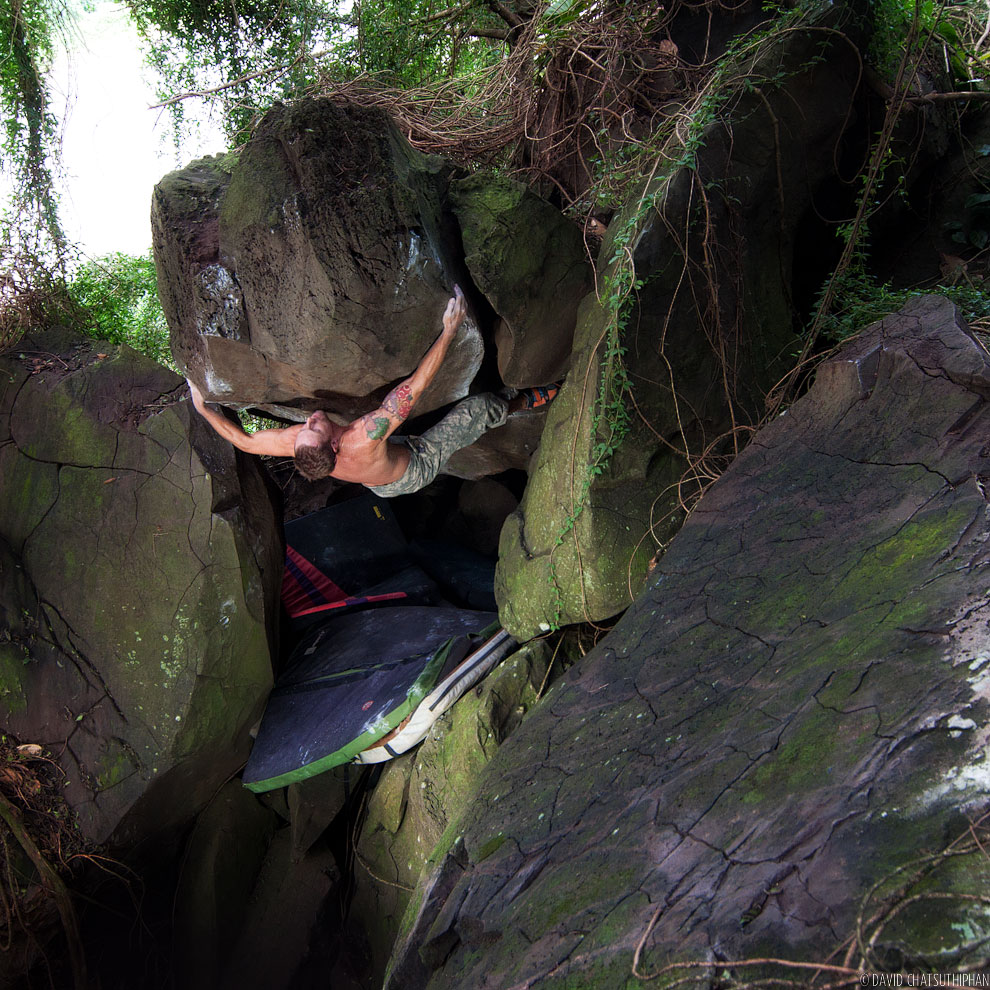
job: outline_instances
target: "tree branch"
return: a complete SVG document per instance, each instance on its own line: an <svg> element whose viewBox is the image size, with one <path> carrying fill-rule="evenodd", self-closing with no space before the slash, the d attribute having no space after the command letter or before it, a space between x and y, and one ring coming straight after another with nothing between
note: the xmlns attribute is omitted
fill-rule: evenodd
<svg viewBox="0 0 990 990"><path fill-rule="evenodd" d="M411 26L420 23L428 23L447 18L453 18L464 12L474 5L475 0L466 0L466 2L460 4L410 22Z"/></svg>
<svg viewBox="0 0 990 990"><path fill-rule="evenodd" d="M476 38L483 38L494 39L502 41L508 41L512 32L507 29L501 29L493 28L489 29L480 28L467 31L468 36Z"/></svg>
<svg viewBox="0 0 990 990"><path fill-rule="evenodd" d="M0 794L0 817L6 824L37 870L41 884L50 892L56 904L63 925L76 990L85 990L87 984L85 958L77 920L68 889L53 867L47 861L23 825L17 809L6 797Z"/></svg>
<svg viewBox="0 0 990 990"><path fill-rule="evenodd" d="M234 87L240 84L263 76L287 71L295 62L287 66L272 67L254 72L211 88L195 91L189 91L178 94L158 104L151 105L148 109L156 109L168 106L189 98L206 96L215 94Z"/></svg>
<svg viewBox="0 0 990 990"><path fill-rule="evenodd" d="M522 27L524 23L523 19L508 7L500 0L487 0L487 6L511 27L516 28Z"/></svg>
<svg viewBox="0 0 990 990"><path fill-rule="evenodd" d="M971 100L986 100L990 99L990 92L984 91L954 91L952 92L937 92L916 96L909 96L906 101L914 103Z"/></svg>
<svg viewBox="0 0 990 990"><path fill-rule="evenodd" d="M266 75L280 74L288 71L307 58L314 60L329 53L325 51L301 55L286 65L269 67L237 78L211 88L195 91L190 91L178 94L158 104L152 105L148 109L156 109L165 107L189 98L209 96L237 86L241 84Z"/></svg>

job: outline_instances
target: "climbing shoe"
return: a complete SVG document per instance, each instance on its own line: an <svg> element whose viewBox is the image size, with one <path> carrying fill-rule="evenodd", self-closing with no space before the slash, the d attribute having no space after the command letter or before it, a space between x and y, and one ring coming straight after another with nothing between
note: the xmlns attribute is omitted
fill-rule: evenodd
<svg viewBox="0 0 990 990"><path fill-rule="evenodd" d="M510 402L510 413L523 413L540 411L546 407L556 396L559 391L561 382L548 385L520 389Z"/></svg>

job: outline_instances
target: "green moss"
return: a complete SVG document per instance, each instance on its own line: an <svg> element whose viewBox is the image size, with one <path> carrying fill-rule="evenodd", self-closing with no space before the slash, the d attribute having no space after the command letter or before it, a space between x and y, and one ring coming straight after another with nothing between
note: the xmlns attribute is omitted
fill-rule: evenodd
<svg viewBox="0 0 990 990"><path fill-rule="evenodd" d="M860 557L856 565L836 587L830 597L831 607L861 609L875 601L897 601L906 597L910 589L917 585L919 576L927 573L938 556L953 545L972 519L972 507L963 501L948 507L938 504L930 511L914 518Z"/></svg>
<svg viewBox="0 0 990 990"><path fill-rule="evenodd" d="M136 770L132 760L125 750L115 745L112 740L108 744L108 750L102 755L98 765L95 769L95 776L97 788L101 791L111 788L122 781Z"/></svg>
<svg viewBox="0 0 990 990"><path fill-rule="evenodd" d="M208 156L193 161L183 169L166 175L157 183L155 195L168 203L170 212L182 216L195 216L202 213L205 204L212 200L217 202L239 158L238 152L231 152L224 155Z"/></svg>
<svg viewBox="0 0 990 990"><path fill-rule="evenodd" d="M57 408L47 417L49 422L58 422L58 434L57 447L59 459L66 462L89 465L112 464L114 449L113 431L96 423L86 409L73 403L70 396L57 391L53 396L53 404ZM36 443L25 446L24 451L27 455L48 459L52 456L51 439L46 432L42 432ZM99 479L101 483L109 476L109 472Z"/></svg>
<svg viewBox="0 0 990 990"><path fill-rule="evenodd" d="M629 932L640 929L654 909L646 894L642 892L626 895L623 889L623 896L617 905L605 914L603 918L591 930L585 943L585 951L600 946L606 948L627 938ZM624 877L625 889L630 891L635 890L638 880L636 874L628 870Z"/></svg>
<svg viewBox="0 0 990 990"><path fill-rule="evenodd" d="M190 695L188 710L182 718L175 742L176 755L181 756L205 750L219 739L228 740L236 739L236 729L245 719L260 715L258 702L271 682L270 665L267 638L264 626L242 622L231 628L229 635L218 634L219 642L210 642L212 657L225 657L236 661L241 671L236 681L218 666L207 677L197 677L194 663L187 668L184 676L195 677L195 688Z"/></svg>
<svg viewBox="0 0 990 990"><path fill-rule="evenodd" d="M862 684L863 670L858 664L853 666L837 670L830 679L827 685L816 694L816 698L821 705L841 710L851 695Z"/></svg>
<svg viewBox="0 0 990 990"><path fill-rule="evenodd" d="M962 504L946 509L939 507L905 524L896 533L873 546L863 548L851 569L832 587L826 579L804 579L793 573L764 575L761 591L739 608L740 625L780 633L791 632L807 620L842 621L841 631L832 649L810 660L828 666L842 659L869 658L889 643L890 629L914 626L930 614L931 606L922 596L913 596L913 589L919 585L919 575L927 574L939 555L952 546L971 518L972 508ZM834 562L825 566L834 573Z"/></svg>
<svg viewBox="0 0 990 990"><path fill-rule="evenodd" d="M451 822L445 830L429 855L427 865L431 868L437 865L448 855L461 834L460 822Z"/></svg>
<svg viewBox="0 0 990 990"><path fill-rule="evenodd" d="M818 710L808 716L793 736L780 744L776 750L762 758L753 770L742 779L737 786L745 804L754 804L769 799L793 799L795 794L821 786L823 775L832 763L842 739L841 732L842 716L830 710Z"/></svg>
<svg viewBox="0 0 990 990"><path fill-rule="evenodd" d="M454 821L449 824L427 858L422 871L422 876L428 876L450 853L461 835L460 822ZM414 924L426 894L423 886L419 884L406 903L397 927L394 944L401 945Z"/></svg>
<svg viewBox="0 0 990 990"><path fill-rule="evenodd" d="M482 683L481 688L462 697L423 744L416 757L414 774L430 785L432 806L442 808L446 819L445 827L423 863L420 878L427 876L450 854L463 832L463 814L469 808L483 769L494 754L500 740L512 730L517 720L536 700L537 689L544 677L550 654L545 642L541 641L526 645L497 667ZM397 932L396 943L400 945L414 922L422 902L422 887L418 886L406 905ZM483 851L485 857L494 853L505 841L504 835L495 835ZM384 778L375 793L385 784Z"/></svg>
<svg viewBox="0 0 990 990"><path fill-rule="evenodd" d="M644 983L630 975L630 962L624 955L614 954L606 957L594 959L580 969L564 975L552 975L540 981L541 990L613 990L660 990L672 984L675 978L679 981L683 981L684 974L676 971L669 981ZM584 951L583 943L580 952Z"/></svg>
<svg viewBox="0 0 990 990"><path fill-rule="evenodd" d="M570 958L576 962L573 970L541 979L541 986L612 989L639 986L639 982L630 977L630 958L626 952L608 951L610 947L627 942L629 930L638 930L644 926L651 912L646 896L635 892L642 875L636 869L602 869L602 859L592 853L549 868L551 874L516 898L511 905L512 920L504 929L511 936L500 943L486 964L499 973L507 986L524 980L531 964L526 949L533 941L553 932L567 942L576 937L579 945ZM457 957L460 974L472 972L471 963L465 958ZM526 932L524 943L517 934L520 929Z"/></svg>
<svg viewBox="0 0 990 990"><path fill-rule="evenodd" d="M520 517L509 517L500 542L496 592L504 624L519 638L529 638L550 626L609 618L629 605L646 580L647 568L659 542L669 538L680 525L682 516L676 510L676 484L686 466L681 458L664 449L658 450L655 437L637 421L603 472L591 469L598 438L591 435L591 394L569 383L550 407L541 445L520 508ZM588 377L593 383L599 374L599 361L582 359L581 367L589 366ZM599 307L581 318L585 322L605 319ZM592 478L585 498L582 491L590 471Z"/></svg>
<svg viewBox="0 0 990 990"><path fill-rule="evenodd" d="M593 930L596 922L594 915L605 906L613 903L624 893L636 889L642 877L638 868L614 869L614 860L593 853L578 857L564 864L546 868L547 877L527 891L526 895L514 901L510 911L524 915L531 930L538 934L548 933L559 927L574 929ZM609 869L601 869L603 862L609 862Z"/></svg>
<svg viewBox="0 0 990 990"><path fill-rule="evenodd" d="M865 915L885 916L881 937L877 941L875 950L881 960L888 947L893 947L895 964L908 970L960 970L976 961L982 966L986 938L990 931L990 908L971 899L982 894L990 883L990 864L983 850L967 839L971 824L960 814L949 828L940 815L919 817L893 814L875 817L869 822L870 842L862 842L856 833L847 836L844 845L850 868L880 881L863 907ZM954 847L955 854L943 858L940 853L959 837ZM964 855L965 844L973 851ZM887 911L878 911L885 903Z"/></svg>
<svg viewBox="0 0 990 990"><path fill-rule="evenodd" d="M238 150L232 150L225 153L210 157L209 155L201 162L213 164L220 171L227 175L232 175L234 170L238 163L240 158L240 154Z"/></svg>
<svg viewBox="0 0 990 990"><path fill-rule="evenodd" d="M27 707L27 686L26 665L31 659L24 646L3 641L0 645L0 705L12 714L25 711Z"/></svg>
<svg viewBox="0 0 990 990"><path fill-rule="evenodd" d="M364 828L370 831L379 826L392 836L398 833L406 813L409 778L408 760L392 760L386 765L370 799Z"/></svg>
<svg viewBox="0 0 990 990"><path fill-rule="evenodd" d="M268 139L251 142L248 154L243 154L225 192L220 210L220 220L222 228L241 231L253 227L280 229L285 221L279 204L270 191L286 187L287 171L283 153L275 141Z"/></svg>
<svg viewBox="0 0 990 990"><path fill-rule="evenodd" d="M893 568L900 569L918 560L931 560L950 547L972 518L972 508L964 502L946 511L935 511L912 519L895 534L879 544L875 551L876 563L885 570Z"/></svg>
<svg viewBox="0 0 990 990"><path fill-rule="evenodd" d="M507 837L501 831L479 845L473 860L475 864L482 862L497 851L507 841Z"/></svg>
<svg viewBox="0 0 990 990"><path fill-rule="evenodd" d="M54 504L59 494L58 469L56 465L33 461L20 456L11 444L7 451L0 450L0 475L4 480L4 536L11 546L19 550L23 542L35 529Z"/></svg>

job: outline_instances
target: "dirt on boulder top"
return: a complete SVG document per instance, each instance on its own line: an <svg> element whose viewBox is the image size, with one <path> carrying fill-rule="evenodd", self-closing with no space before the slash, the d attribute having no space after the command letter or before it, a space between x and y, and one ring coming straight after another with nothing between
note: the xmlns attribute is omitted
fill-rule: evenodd
<svg viewBox="0 0 990 990"><path fill-rule="evenodd" d="M30 340L23 341L23 346L10 351L6 356L51 390L81 370L96 364L105 364L114 373L94 377L82 376L89 403L98 422L133 432L152 414L185 399L188 394L184 384L177 383L173 373L162 366L155 381L148 381L149 375L155 377L149 364L129 347L77 336L66 331L60 338L57 330L46 335L46 348L33 347Z"/></svg>

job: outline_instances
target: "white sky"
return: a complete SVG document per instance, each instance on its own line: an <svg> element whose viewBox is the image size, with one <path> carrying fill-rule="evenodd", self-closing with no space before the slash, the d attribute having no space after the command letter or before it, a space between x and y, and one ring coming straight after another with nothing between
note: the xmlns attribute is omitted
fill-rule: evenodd
<svg viewBox="0 0 990 990"><path fill-rule="evenodd" d="M63 160L66 175L61 214L66 233L92 257L116 251L138 255L145 253L151 245L149 214L153 187L162 176L196 158L227 150L219 128L203 124L196 142L188 141L177 154L173 141L170 118L166 111L147 109L156 101L152 71L143 65L138 37L122 6L109 0L95 0L92 12L79 11L77 35L70 43L70 50L57 58L50 77L53 110L63 121ZM186 113L195 113L199 107L189 103Z"/></svg>

